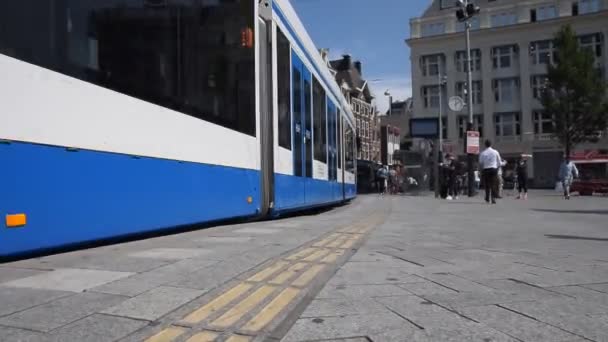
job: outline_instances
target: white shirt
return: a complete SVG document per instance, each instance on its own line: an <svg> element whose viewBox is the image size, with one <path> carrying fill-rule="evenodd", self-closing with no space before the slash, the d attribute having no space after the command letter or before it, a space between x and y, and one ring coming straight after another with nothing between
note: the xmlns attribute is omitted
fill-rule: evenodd
<svg viewBox="0 0 608 342"><path fill-rule="evenodd" d="M498 151L490 147L482 152L479 157L479 163L481 169L497 169L502 166L502 159Z"/></svg>

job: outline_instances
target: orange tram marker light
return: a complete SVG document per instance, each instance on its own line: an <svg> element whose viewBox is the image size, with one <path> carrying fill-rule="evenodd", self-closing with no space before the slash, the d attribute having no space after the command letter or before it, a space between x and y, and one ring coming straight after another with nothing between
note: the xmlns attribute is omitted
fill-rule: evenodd
<svg viewBox="0 0 608 342"><path fill-rule="evenodd" d="M26 214L21 213L19 214L12 214L6 215L6 227L9 228L14 228L26 226L27 220Z"/></svg>
<svg viewBox="0 0 608 342"><path fill-rule="evenodd" d="M248 27L241 30L241 46L245 48L253 48L254 39L253 30Z"/></svg>

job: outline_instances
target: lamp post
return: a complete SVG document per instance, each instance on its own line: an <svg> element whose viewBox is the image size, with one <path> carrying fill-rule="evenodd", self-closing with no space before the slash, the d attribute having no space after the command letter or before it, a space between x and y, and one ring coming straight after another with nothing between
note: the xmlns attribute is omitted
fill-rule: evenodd
<svg viewBox="0 0 608 342"><path fill-rule="evenodd" d="M384 94L384 95L388 97L389 101L389 116L393 115L392 114L392 96L389 90L387 89Z"/></svg>
<svg viewBox="0 0 608 342"><path fill-rule="evenodd" d="M435 149L435 175L434 180L435 196L436 198L440 197L439 186L439 164L440 160L443 161L443 121L442 123L443 111L443 87L447 82L447 76L442 73L441 62L438 67L438 85L439 107L438 121L439 129L438 145Z"/></svg>
<svg viewBox="0 0 608 342"><path fill-rule="evenodd" d="M472 131L474 126L473 107L472 76L472 67L470 39L471 19L480 12L480 8L473 3L470 3L469 0L458 0L457 4L459 8L456 13L457 17L460 22L464 22L465 26L465 35L467 59L466 63L467 77L468 82L467 83L468 113L469 115L467 127L467 131ZM474 173L473 169L474 159L474 155L467 152L468 140L468 134L465 143L465 153L467 153L468 183L468 197L474 197Z"/></svg>

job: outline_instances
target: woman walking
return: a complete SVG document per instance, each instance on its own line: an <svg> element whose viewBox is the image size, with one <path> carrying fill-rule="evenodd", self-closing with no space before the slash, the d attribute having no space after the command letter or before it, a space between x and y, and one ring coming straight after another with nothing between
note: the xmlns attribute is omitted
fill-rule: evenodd
<svg viewBox="0 0 608 342"><path fill-rule="evenodd" d="M559 179L562 183L564 194L564 198L568 201L570 198L570 187L574 178L578 178L579 174L578 170L576 166L570 159L568 156L566 156L564 162L561 164L559 174Z"/></svg>
<svg viewBox="0 0 608 342"><path fill-rule="evenodd" d="M527 200L528 198L528 189L527 185L528 177L528 171L527 160L523 157L518 161L516 170L517 176L518 190L519 194L516 199L520 199Z"/></svg>

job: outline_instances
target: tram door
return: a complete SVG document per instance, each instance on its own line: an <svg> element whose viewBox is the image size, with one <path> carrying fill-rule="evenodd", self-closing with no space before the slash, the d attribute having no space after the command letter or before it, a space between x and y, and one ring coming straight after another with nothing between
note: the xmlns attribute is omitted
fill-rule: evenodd
<svg viewBox="0 0 608 342"><path fill-rule="evenodd" d="M312 131L312 89L311 74L296 54L292 50L292 76L293 120L292 118L294 143L293 154L294 175L299 178L298 189L302 195L297 197L299 204L305 203L306 194L306 186L310 183L313 176Z"/></svg>

